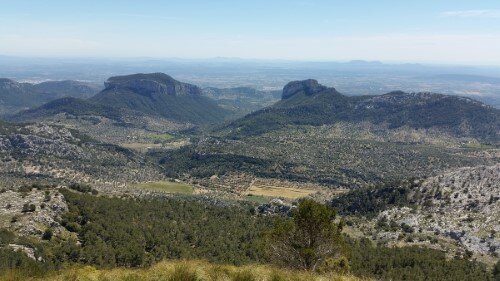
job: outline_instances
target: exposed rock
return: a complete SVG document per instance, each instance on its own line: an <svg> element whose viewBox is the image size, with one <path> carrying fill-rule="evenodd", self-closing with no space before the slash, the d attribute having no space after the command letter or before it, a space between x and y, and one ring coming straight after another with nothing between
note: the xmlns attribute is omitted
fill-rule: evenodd
<svg viewBox="0 0 500 281"><path fill-rule="evenodd" d="M405 224L419 230L419 235L434 235L457 242L460 248L471 252L477 255L496 257L500 256L500 203L500 164L497 165L459 168L425 180L413 193L412 197L420 207L415 210L405 207L392 209L381 212L377 217L377 221L384 217L390 222L394 222L398 225ZM381 231L379 238L388 238Z"/></svg>
<svg viewBox="0 0 500 281"><path fill-rule="evenodd" d="M304 94L309 96L327 89L327 87L320 84L319 84L317 80L311 79L307 79L309 80L297 81L289 82L288 84L284 86L282 95L282 99L287 99L299 93L304 93Z"/></svg>
<svg viewBox="0 0 500 281"><path fill-rule="evenodd" d="M270 203L261 205L256 208L257 213L265 215L281 215L288 216L292 213L291 212L296 206L291 205L286 203L280 199L275 198L270 201Z"/></svg>
<svg viewBox="0 0 500 281"><path fill-rule="evenodd" d="M24 245L10 244L8 246L15 251L19 251L23 252L30 258L34 260L40 261L44 260L40 257L37 258L35 254L35 249Z"/></svg>
<svg viewBox="0 0 500 281"><path fill-rule="evenodd" d="M118 91L123 90L129 90L146 95L156 93L176 96L177 95L201 95L201 89L197 86L177 81L170 76L162 73L154 73L152 74L137 74L125 76L113 77L109 78L105 84L106 90L114 90Z"/></svg>
<svg viewBox="0 0 500 281"><path fill-rule="evenodd" d="M56 236L66 231L59 223L62 214L68 210L68 208L63 195L58 192L57 189L43 190L33 189L32 191L26 192L7 191L0 194L0 209L2 214L0 226L9 228L21 236L36 236L41 237L45 230L50 228ZM34 212L26 207L31 205L34 206Z"/></svg>
<svg viewBox="0 0 500 281"><path fill-rule="evenodd" d="M0 187L11 189L26 184L30 185L35 182L43 184L69 184L75 182L91 184L95 188L101 191L105 189L115 192L119 188L140 181L162 180L164 177L155 166L145 160L143 156L117 146L97 142L78 132L62 127L43 124L28 125L0 123L0 182Z"/></svg>

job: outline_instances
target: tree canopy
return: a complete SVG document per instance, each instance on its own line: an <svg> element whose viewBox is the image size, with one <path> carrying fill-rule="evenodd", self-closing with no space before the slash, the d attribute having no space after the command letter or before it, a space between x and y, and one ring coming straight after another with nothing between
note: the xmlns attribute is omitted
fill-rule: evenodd
<svg viewBox="0 0 500 281"><path fill-rule="evenodd" d="M291 218L279 219L275 223L274 228L265 235L265 250L272 261L290 267L308 270L316 270L328 263L330 263L330 259L339 257L342 249L342 239L341 234L343 223L341 222L335 223L336 211L332 208L326 205L318 203L311 199L304 199L299 202L298 207L292 211Z"/></svg>

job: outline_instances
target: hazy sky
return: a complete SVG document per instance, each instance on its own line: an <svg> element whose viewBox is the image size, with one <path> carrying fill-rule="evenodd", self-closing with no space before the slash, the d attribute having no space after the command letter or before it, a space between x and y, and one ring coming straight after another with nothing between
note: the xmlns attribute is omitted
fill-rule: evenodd
<svg viewBox="0 0 500 281"><path fill-rule="evenodd" d="M227 57L304 60L348 60L357 59L408 62L458 63L500 65L500 0L376 0L330 0L233 0L229 1L207 0L158 1L150 0L134 1L88 0L82 1L22 0L8 1L0 0L0 54L26 56L75 56L191 58Z"/></svg>

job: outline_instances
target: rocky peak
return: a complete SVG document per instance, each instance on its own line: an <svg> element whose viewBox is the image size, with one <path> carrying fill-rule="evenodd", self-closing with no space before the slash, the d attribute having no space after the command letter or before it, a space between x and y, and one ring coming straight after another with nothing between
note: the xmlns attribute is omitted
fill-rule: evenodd
<svg viewBox="0 0 500 281"><path fill-rule="evenodd" d="M136 74L132 75L111 77L105 83L106 90L129 90L140 94L147 95L154 93L173 95L201 95L201 89L197 86L177 81L168 75L161 73L152 73L150 74Z"/></svg>
<svg viewBox="0 0 500 281"><path fill-rule="evenodd" d="M304 94L309 96L314 94L325 90L328 89L327 87L320 84L319 84L317 80L311 79L307 79L309 80L295 81L289 82L288 84L284 86L283 90L282 99L287 99L299 93L304 93Z"/></svg>

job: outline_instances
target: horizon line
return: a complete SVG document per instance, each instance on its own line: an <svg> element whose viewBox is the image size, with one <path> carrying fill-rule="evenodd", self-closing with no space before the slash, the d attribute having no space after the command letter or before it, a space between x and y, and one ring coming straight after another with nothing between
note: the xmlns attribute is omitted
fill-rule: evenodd
<svg viewBox="0 0 500 281"><path fill-rule="evenodd" d="M93 55L68 55L64 56L44 55L20 55L0 54L0 58L29 59L40 59L75 60L86 59L122 61L125 62L128 60L152 60L167 61L171 60L186 61L199 61L222 60L229 62L243 61L250 62L272 62L295 63L357 63L392 65L410 65L433 66L476 67L484 67L491 68L500 67L500 64L489 64L468 62L422 61L381 60L373 59L330 59L298 59L276 58L256 58L234 57L215 56L213 57L172 57L150 56L115 56Z"/></svg>

